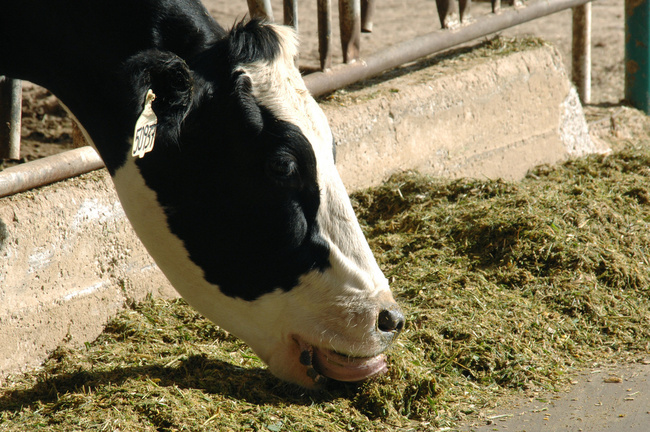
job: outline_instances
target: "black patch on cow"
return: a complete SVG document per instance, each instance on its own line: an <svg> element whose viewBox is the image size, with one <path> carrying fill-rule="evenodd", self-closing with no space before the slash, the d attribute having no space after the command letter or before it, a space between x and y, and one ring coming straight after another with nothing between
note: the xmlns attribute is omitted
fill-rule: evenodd
<svg viewBox="0 0 650 432"><path fill-rule="evenodd" d="M207 124L202 118L189 115L179 149L168 148L163 152L153 151L137 162L148 186L157 191L158 200L165 210L171 231L182 240L191 260L201 268L207 281L219 286L224 295L253 300L276 289L289 290L297 285L300 276L313 270L322 271L329 267L329 247L321 235L316 218L320 202L320 193L316 176L316 158L310 143L296 126L273 117L267 110L261 109L265 129L253 135L246 127L246 120L235 110L216 110L224 121L207 131L191 127Z"/></svg>
<svg viewBox="0 0 650 432"><path fill-rule="evenodd" d="M156 0L159 5L155 13L150 16L152 22L151 33L154 45L176 54L181 58L188 59L205 49L208 45L225 36L226 32L214 21L200 1L192 0Z"/></svg>
<svg viewBox="0 0 650 432"><path fill-rule="evenodd" d="M227 32L212 18L198 0L66 0L64 8L57 2L43 0L3 2L0 14L0 74L31 81L47 88L63 101L89 133L112 176L124 162L129 153L134 124L141 111L147 89L137 88L141 78L136 69L125 64L137 57L143 60L147 53L163 52L187 62L227 36ZM169 120L176 123L179 111L174 108ZM26 21L34 31L23 32ZM163 106L157 114L168 117ZM172 75L172 86L176 82Z"/></svg>
<svg viewBox="0 0 650 432"><path fill-rule="evenodd" d="M158 120L157 136L160 142L176 142L184 120L192 104L193 88L193 79L189 68L185 61L171 52L152 49L137 54L127 60L122 73L129 77L130 88L126 93L132 95L132 101L129 105L137 108L133 115L140 116L147 92L150 88L156 96L152 106Z"/></svg>
<svg viewBox="0 0 650 432"><path fill-rule="evenodd" d="M316 215L320 204L315 157L310 144L296 126L281 121L257 105L251 93L251 84L237 66L262 60L274 61L281 52L280 37L261 21L240 22L228 33L214 21L198 0L67 0L65 9L57 2L42 0L14 1L4 3L0 18L0 74L35 82L53 91L78 118L94 142L112 176L130 156L134 125L142 110L146 92L150 87L158 96L153 108L159 119L155 148L136 162L147 185L154 191L168 218L169 229L182 240L191 258L204 272L205 278L231 296L251 300L275 289L291 290L303 273L328 267L329 247L320 235ZM34 31L22 32L26 21Z"/></svg>
<svg viewBox="0 0 650 432"><path fill-rule="evenodd" d="M243 21L238 22L231 30L228 39L228 48L229 60L232 65L253 63L259 61L274 61L281 52L281 47L280 40L277 33L261 19L253 19L247 22Z"/></svg>
<svg viewBox="0 0 650 432"><path fill-rule="evenodd" d="M216 285L228 296L251 300L278 289L287 291L296 286L301 276L311 271L322 271L329 267L329 246L321 235L316 218L320 202L320 192L317 180L316 159L312 146L297 126L279 119L257 102L253 95L251 79L238 67L243 63L274 60L281 51L279 38L272 28L256 20L249 23L238 23L226 39L221 40L190 62L194 77L193 105L186 117L177 145L157 141L154 150L136 162L148 186L156 192L158 200L165 211L170 229L183 243L191 260L203 270L205 279Z"/></svg>

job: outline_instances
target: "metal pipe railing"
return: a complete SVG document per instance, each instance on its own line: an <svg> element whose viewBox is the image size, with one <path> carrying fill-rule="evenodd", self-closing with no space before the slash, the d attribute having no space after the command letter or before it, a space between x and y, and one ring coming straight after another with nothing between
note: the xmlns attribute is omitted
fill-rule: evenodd
<svg viewBox="0 0 650 432"><path fill-rule="evenodd" d="M341 65L329 70L327 58L331 65L331 53L324 57L330 50L321 48L321 66L326 70L308 75L304 78L307 87L314 96L318 96L374 76L398 66L418 59L523 23L570 8L575 8L586 4L591 0L542 0L518 9L503 10L498 14L492 14L465 26L453 31L437 31L393 46L367 57L364 61ZM0 171L0 196L18 192L99 168L104 165L92 148L86 147ZM331 6L331 0L318 0L319 14L319 34L331 37L331 21L327 21L327 17L332 16L327 12ZM250 6L253 2L265 14L272 14L269 0L248 0ZM585 25L587 20L579 20ZM268 4L269 8L263 9Z"/></svg>
<svg viewBox="0 0 650 432"><path fill-rule="evenodd" d="M352 63L360 59L360 35L362 31L368 32L372 31L372 19L375 9L375 0L338 0L342 52L344 63ZM579 5L574 12L573 29L573 52L572 75L582 101L586 103L590 100L591 54L591 6L585 1L586 5ZM331 0L317 0L320 71L327 72L332 68L332 15ZM457 29L463 25L468 26L470 22L470 14L471 0L436 0L437 11L442 29ZM524 20L534 19L549 14L543 9L552 10L560 1L539 2L524 6L522 0L505 0L517 10L506 12L507 16L526 16L531 13L536 16ZM297 0L284 0L284 23L298 28ZM272 18L272 10L268 0L248 0L251 16L262 15ZM502 15L501 0L491 0L492 8L492 15ZM482 24L489 16L478 19L473 25L473 29L483 26L487 28L497 21L504 21L504 17L489 24ZM458 40L449 33L438 35L433 37L451 40L447 48L456 44ZM412 40L399 47L405 48L407 53L412 51ZM365 64L374 63L370 57L365 60ZM505 23L499 30L515 24ZM396 61L389 68L402 64ZM566 6L560 5L559 10L566 9ZM488 30L482 34L489 34L494 30ZM542 8L541 14L535 13ZM411 58L420 58L418 54Z"/></svg>
<svg viewBox="0 0 650 432"><path fill-rule="evenodd" d="M499 31L554 13L586 4L592 0L555 0L530 3L525 7L503 11L499 14L492 14L456 30L452 32L433 32L392 46L384 50L371 55L353 64L336 66L328 71L315 72L306 76L305 81L308 87L314 96L319 96L337 89L374 76L401 65Z"/></svg>
<svg viewBox="0 0 650 432"><path fill-rule="evenodd" d="M344 63L351 63L359 59L360 51L361 32L371 32L373 25L372 19L375 9L375 0L338 0L340 33ZM331 0L317 0L319 34L319 48L321 71L331 67L331 10ZM273 12L270 0L247 0L250 16L255 17L263 17L273 22ZM291 26L298 30L299 26L298 13L298 0L283 0L283 12L284 24Z"/></svg>
<svg viewBox="0 0 650 432"><path fill-rule="evenodd" d="M71 150L8 168L0 172L0 197L7 196L59 181L104 167L103 161L92 147L86 146Z"/></svg>

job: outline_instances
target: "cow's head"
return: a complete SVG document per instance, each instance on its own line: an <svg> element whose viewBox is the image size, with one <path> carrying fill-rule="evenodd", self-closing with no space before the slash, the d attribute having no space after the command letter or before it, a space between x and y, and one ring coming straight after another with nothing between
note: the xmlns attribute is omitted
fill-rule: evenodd
<svg viewBox="0 0 650 432"><path fill-rule="evenodd" d="M144 244L178 292L205 316L247 342L277 377L309 387L327 377L344 381L359 381L386 369L383 353L405 324L403 317L361 231L346 192L335 167L333 137L324 114L309 93L294 63L297 47L294 33L287 28L255 22L237 25L228 36L186 63L170 53L148 51L132 58L128 66L141 107L149 87L158 95L153 107L159 118L159 135L153 150L140 159L130 157L114 173L114 179L126 212Z"/></svg>

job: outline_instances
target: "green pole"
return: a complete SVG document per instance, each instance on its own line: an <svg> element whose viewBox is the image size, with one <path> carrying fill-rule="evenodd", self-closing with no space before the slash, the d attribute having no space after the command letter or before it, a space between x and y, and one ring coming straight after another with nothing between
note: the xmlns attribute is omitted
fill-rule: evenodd
<svg viewBox="0 0 650 432"><path fill-rule="evenodd" d="M625 99L631 102L633 106L650 114L650 76L649 72L650 44L650 0L625 0Z"/></svg>

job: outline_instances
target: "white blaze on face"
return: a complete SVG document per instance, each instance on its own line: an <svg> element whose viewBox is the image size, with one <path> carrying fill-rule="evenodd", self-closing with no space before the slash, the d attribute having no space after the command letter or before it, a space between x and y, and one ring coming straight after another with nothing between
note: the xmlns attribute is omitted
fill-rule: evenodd
<svg viewBox="0 0 650 432"><path fill-rule="evenodd" d="M360 228L347 194L334 163L333 152L333 138L326 116L308 91L298 70L293 64L297 50L296 34L288 27L274 26L283 47L282 55L272 63L260 62L239 67L251 78L254 97L278 118L298 126L311 144L315 154L317 163L318 183L321 190L321 206L319 210L318 219L323 235L334 249L333 257L336 261L341 260L341 265L356 267L373 280L368 282L382 290L387 289L387 284L373 256Z"/></svg>

